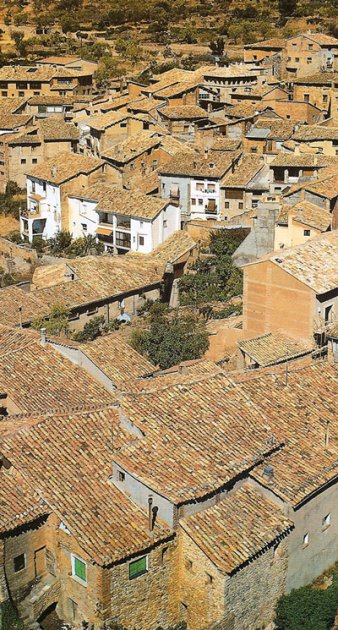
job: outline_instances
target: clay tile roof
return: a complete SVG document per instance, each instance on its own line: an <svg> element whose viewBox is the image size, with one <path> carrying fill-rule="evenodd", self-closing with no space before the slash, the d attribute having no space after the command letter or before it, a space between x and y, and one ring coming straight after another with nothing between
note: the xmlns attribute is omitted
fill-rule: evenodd
<svg viewBox="0 0 338 630"><path fill-rule="evenodd" d="M160 144L161 140L159 137L151 137L149 133L142 132L130 137L107 150L103 151L102 156L105 158L121 164L124 164Z"/></svg>
<svg viewBox="0 0 338 630"><path fill-rule="evenodd" d="M125 112L121 113L117 111L108 111L110 112L100 114L96 114L92 116L84 118L83 122L88 126L93 129L99 131L103 131L111 126L115 125L128 118L132 117L130 113Z"/></svg>
<svg viewBox="0 0 338 630"><path fill-rule="evenodd" d="M0 373L0 391L6 393L22 413L40 413L50 410L59 410L72 408L77 405L94 404L112 401L112 396L94 378L86 374L77 366L60 354L48 344L44 348L40 345L39 336L30 331L16 329L15 331L6 327L0 326L0 354L1 358ZM29 372L30 378L26 377Z"/></svg>
<svg viewBox="0 0 338 630"><path fill-rule="evenodd" d="M267 137L273 139L281 140L285 140L290 139L292 135L295 127L295 122L289 120L279 119L273 119L261 118L256 120L255 125L256 128L267 128L271 130Z"/></svg>
<svg viewBox="0 0 338 630"><path fill-rule="evenodd" d="M79 140L79 129L72 124L71 123L67 123L60 119L55 117L49 117L49 118L39 121L38 124L39 131L44 140L46 141Z"/></svg>
<svg viewBox="0 0 338 630"><path fill-rule="evenodd" d="M199 81L193 81L189 82L181 82L172 86L166 87L161 89L156 92L156 97L165 98L170 98L183 93L191 90L195 88L199 85Z"/></svg>
<svg viewBox="0 0 338 630"><path fill-rule="evenodd" d="M27 98L15 97L17 98L2 97L4 98L0 98L0 117L10 114L16 114L17 110L21 109L26 102L27 102Z"/></svg>
<svg viewBox="0 0 338 630"><path fill-rule="evenodd" d="M318 179L318 180L307 182L301 182L291 187L288 191L283 193L284 197L290 197L296 192L302 189L306 191L323 197L327 199L333 199L338 196L338 176L335 165L333 168L329 167L325 168Z"/></svg>
<svg viewBox="0 0 338 630"><path fill-rule="evenodd" d="M242 160L233 173L228 173L224 179L222 185L222 187L230 188L235 187L239 187L241 188L247 186L256 174L262 169L264 165L264 161L261 156L253 155L248 154L244 156Z"/></svg>
<svg viewBox="0 0 338 630"><path fill-rule="evenodd" d="M128 110L132 112L150 112L159 108L161 108L165 105L157 100L144 97L144 98L132 101L128 106Z"/></svg>
<svg viewBox="0 0 338 630"><path fill-rule="evenodd" d="M145 195L135 190L128 191L117 186L110 186L98 184L89 188L85 193L85 197L90 199L97 200L98 203L96 209L98 211L105 211L118 214L145 219L152 220L169 204L169 200Z"/></svg>
<svg viewBox="0 0 338 630"><path fill-rule="evenodd" d="M269 259L276 265L312 289L318 294L324 293L337 288L338 284L338 230L321 234L309 240L304 244L281 251L260 259L263 260Z"/></svg>
<svg viewBox="0 0 338 630"><path fill-rule="evenodd" d="M307 85L330 85L338 80L338 73L326 72L321 72L308 76L296 78L292 80L294 84Z"/></svg>
<svg viewBox="0 0 338 630"><path fill-rule="evenodd" d="M317 140L338 140L338 126L334 127L328 127L320 125L303 125L293 134L292 138L297 141L305 141L305 142Z"/></svg>
<svg viewBox="0 0 338 630"><path fill-rule="evenodd" d="M16 65L18 66L3 66L0 70L0 81L30 81L34 82L38 81L43 82L49 82L54 77L57 72L55 68L50 67L22 66Z"/></svg>
<svg viewBox="0 0 338 630"><path fill-rule="evenodd" d="M285 39L279 38L270 38L272 39L265 40L251 44L248 44L243 47L246 49L266 49L281 50L285 47L286 41Z"/></svg>
<svg viewBox="0 0 338 630"><path fill-rule="evenodd" d="M34 96L29 99L29 105L69 105L73 105L77 100L77 96L59 96L58 94L52 95L54 94L42 94L38 96Z"/></svg>
<svg viewBox="0 0 338 630"><path fill-rule="evenodd" d="M334 37L327 35L323 33L305 33L304 36L314 41L320 45L321 46L337 46L338 48L338 40Z"/></svg>
<svg viewBox="0 0 338 630"><path fill-rule="evenodd" d="M329 229L332 223L332 214L330 211L320 207L308 201L305 200L301 201L290 209L293 216L293 220L305 225L316 229L322 232L324 232Z"/></svg>
<svg viewBox="0 0 338 630"><path fill-rule="evenodd" d="M7 532L32 521L39 517L49 514L50 510L43 500L34 494L27 483L22 479L18 480L18 476L14 474L12 470L5 470L3 467L0 471L0 533ZM0 435L1 433L1 421L0 423Z"/></svg>
<svg viewBox="0 0 338 630"><path fill-rule="evenodd" d="M180 106L168 106L160 110L160 115L171 120L208 119L208 113L202 108L196 105L182 105Z"/></svg>
<svg viewBox="0 0 338 630"><path fill-rule="evenodd" d="M338 322L336 322L329 326L329 327L327 330L327 336L330 338L338 339Z"/></svg>
<svg viewBox="0 0 338 630"><path fill-rule="evenodd" d="M294 154L292 153L286 153L280 152L274 160L270 163L270 167L289 167L287 166L294 167L293 166L301 168L314 167L321 168L336 164L338 165L338 159L334 156L316 155L309 153Z"/></svg>
<svg viewBox="0 0 338 630"><path fill-rule="evenodd" d="M117 388L122 389L126 389L128 383L132 383L136 379L155 370L154 365L137 352L117 334L111 334L98 338L92 342L80 346L81 351L87 356L104 372Z"/></svg>
<svg viewBox="0 0 338 630"><path fill-rule="evenodd" d="M167 539L171 534L170 529L158 520L151 535L148 529L148 516L130 500L110 482L112 454L114 449L135 438L122 429L117 407L96 407L91 410L71 412L63 415L51 415L32 418L32 426L23 428L2 442L1 449L36 494L44 497L53 508L80 545L96 563L105 566L150 547L160 540Z"/></svg>
<svg viewBox="0 0 338 630"><path fill-rule="evenodd" d="M240 148L241 146L241 140L239 139L234 139L218 137L214 139L210 147L211 152L212 151L234 151Z"/></svg>
<svg viewBox="0 0 338 630"><path fill-rule="evenodd" d="M224 498L221 502L194 515L180 521L181 527L193 540L214 564L223 572L231 574L242 565L266 549L293 529L293 522L285 516L276 504L264 497L252 487L245 485Z"/></svg>
<svg viewBox="0 0 338 630"><path fill-rule="evenodd" d="M163 175L172 175L190 177L202 177L221 178L238 158L241 154L241 151L212 153L208 157L200 154L193 154L190 152L184 151L175 153L172 159L160 167L160 173Z"/></svg>
<svg viewBox="0 0 338 630"><path fill-rule="evenodd" d="M32 115L10 114L3 114L2 116L0 111L0 129L5 130L10 130L15 129L19 127L26 126L32 119Z"/></svg>
<svg viewBox="0 0 338 630"><path fill-rule="evenodd" d="M101 160L90 157L86 157L79 154L69 153L63 153L49 159L37 166L32 168L27 172L27 176L36 178L50 182L59 185L71 178L75 177L82 173L87 174L101 167L105 163Z"/></svg>
<svg viewBox="0 0 338 630"><path fill-rule="evenodd" d="M239 348L255 362L262 367L273 365L303 356L310 353L313 348L313 344L302 342L298 342L280 333L268 333L264 335L250 339L244 340L238 342Z"/></svg>

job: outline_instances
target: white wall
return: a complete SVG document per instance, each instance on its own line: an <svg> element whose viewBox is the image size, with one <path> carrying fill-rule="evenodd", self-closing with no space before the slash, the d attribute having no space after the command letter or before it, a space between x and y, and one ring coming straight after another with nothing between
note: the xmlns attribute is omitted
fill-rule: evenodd
<svg viewBox="0 0 338 630"><path fill-rule="evenodd" d="M89 235L96 236L96 229L99 223L99 216L95 209L97 204L96 202L70 197L68 199L70 218L70 223L73 239L81 237L84 235Z"/></svg>
<svg viewBox="0 0 338 630"><path fill-rule="evenodd" d="M27 207L28 211L33 211L38 207L39 209L36 213L36 218L33 213L27 219L29 226L29 240L32 241L32 225L35 218L46 219L46 225L42 236L47 239L53 237L61 228L61 208L60 187L45 182L45 187L43 181L33 178L27 177ZM42 197L39 201L30 198L31 193ZM34 183L35 185L35 190L33 193ZM21 230L23 228L21 220Z"/></svg>
<svg viewBox="0 0 338 630"><path fill-rule="evenodd" d="M202 179L191 179L191 200L190 204L191 212L191 218L195 219L199 218L204 219L207 215L216 219L220 213L220 185L218 180L209 180L201 178ZM217 214L207 212L208 200L215 200L217 208ZM216 186L215 187L215 192L210 192L209 184ZM203 191L197 189L197 185L203 185ZM196 205L193 205L192 200L196 198ZM198 203L202 200L202 204Z"/></svg>

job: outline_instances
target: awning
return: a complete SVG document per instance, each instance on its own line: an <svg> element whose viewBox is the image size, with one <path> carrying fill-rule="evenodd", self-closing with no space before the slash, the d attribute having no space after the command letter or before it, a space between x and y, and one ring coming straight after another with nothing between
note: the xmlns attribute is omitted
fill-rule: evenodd
<svg viewBox="0 0 338 630"><path fill-rule="evenodd" d="M208 210L212 210L215 211L216 209L216 200L212 199L209 199L208 202Z"/></svg>
<svg viewBox="0 0 338 630"><path fill-rule="evenodd" d="M102 235L107 236L111 236L113 232L113 228L100 226L96 229L96 233Z"/></svg>

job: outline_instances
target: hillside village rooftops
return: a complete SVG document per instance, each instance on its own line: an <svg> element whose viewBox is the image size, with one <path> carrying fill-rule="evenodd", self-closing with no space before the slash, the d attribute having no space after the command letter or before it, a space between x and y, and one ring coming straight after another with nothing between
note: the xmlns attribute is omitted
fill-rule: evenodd
<svg viewBox="0 0 338 630"><path fill-rule="evenodd" d="M166 104L150 98L145 98L134 100L128 104L127 111L136 112L146 112L144 113L150 112L159 108L163 108Z"/></svg>
<svg viewBox="0 0 338 630"><path fill-rule="evenodd" d="M263 117L256 120L255 125L256 128L269 128L271 133L267 136L269 139L284 140L291 138L294 130L295 124L293 121L281 119L270 119Z"/></svg>
<svg viewBox="0 0 338 630"><path fill-rule="evenodd" d="M1 507L0 520L0 533L8 532L27 523L50 513L50 509L44 501L36 495L27 482L21 478L19 483L17 474L14 474L12 470L0 469L0 503ZM2 436L2 423L0 420L0 436Z"/></svg>
<svg viewBox="0 0 338 630"><path fill-rule="evenodd" d="M0 68L0 81L7 81L11 82L20 81L29 81L34 82L38 81L45 82L49 82L54 77L56 73L56 69L51 67L23 66L16 65L18 66L4 66Z"/></svg>
<svg viewBox="0 0 338 630"><path fill-rule="evenodd" d="M10 98L8 97L0 98L0 117L10 114L15 114L24 107L25 103L27 102L27 98L17 97Z"/></svg>
<svg viewBox="0 0 338 630"><path fill-rule="evenodd" d="M240 148L241 146L241 139L234 139L223 137L216 137L212 142L211 146L210 147L210 151L234 151Z"/></svg>
<svg viewBox="0 0 338 630"><path fill-rule="evenodd" d="M91 116L85 118L80 122L84 122L89 127L98 131L103 131L108 128L125 120L132 117L131 113L124 112L120 113L119 111L110 111L103 114L95 114Z"/></svg>
<svg viewBox="0 0 338 630"><path fill-rule="evenodd" d="M73 124L65 122L55 117L51 117L37 122L37 126L40 134L45 141L55 141L70 140L70 141L79 139L79 130Z"/></svg>
<svg viewBox="0 0 338 630"><path fill-rule="evenodd" d="M202 108L196 105L182 105L180 106L168 106L160 110L160 115L171 120L194 120L207 119L208 115L206 111Z"/></svg>
<svg viewBox="0 0 338 630"><path fill-rule="evenodd" d="M58 515L82 548L87 552L92 560L103 567L153 546L158 541L168 539L172 534L169 528L158 519L151 534L148 527L148 515L138 507L110 482L112 449L135 438L121 427L117 406L104 407L100 405L86 411L77 410L61 415L52 414L32 417L30 426L24 427L0 443L0 450L20 473L37 497L43 497Z"/></svg>
<svg viewBox="0 0 338 630"><path fill-rule="evenodd" d="M293 135L292 138L297 141L301 141L308 142L318 140L338 140L338 126L334 127L327 127L320 125L313 125L309 126L305 125L299 128Z"/></svg>
<svg viewBox="0 0 338 630"><path fill-rule="evenodd" d="M334 37L327 35L323 33L315 32L308 32L310 33L305 33L298 35L294 35L290 37L287 41L300 37L305 37L313 41L322 47L331 46L338 47L338 40Z"/></svg>
<svg viewBox="0 0 338 630"><path fill-rule="evenodd" d="M29 105L36 106L40 105L71 106L76 102L78 102L78 97L72 96L61 96L57 94L40 94L42 95L30 97L28 101Z"/></svg>
<svg viewBox="0 0 338 630"><path fill-rule="evenodd" d="M311 167L318 168L323 168L331 165L338 164L338 158L329 156L306 153L296 154L290 153L286 153L280 152L273 160L270 164L270 167L294 167L307 168Z"/></svg>
<svg viewBox="0 0 338 630"><path fill-rule="evenodd" d="M65 66L72 63L79 62L81 61L81 57L79 57L72 55L65 55L61 56L49 56L39 59L38 58L38 63L41 64L47 64Z"/></svg>
<svg viewBox="0 0 338 630"><path fill-rule="evenodd" d="M192 90L196 89L199 85L200 82L195 80L190 82L181 82L172 86L166 87L156 92L156 98L171 98Z"/></svg>
<svg viewBox="0 0 338 630"><path fill-rule="evenodd" d="M199 154L193 154L185 152L178 153L168 162L160 167L160 173L163 175L173 175L187 177L194 177L198 178L203 177L219 179L231 168L232 164L238 160L242 152L239 151L227 152L219 152L219 155L215 152L207 156L202 156Z"/></svg>
<svg viewBox="0 0 338 630"><path fill-rule="evenodd" d="M69 153L62 153L53 158L51 158L27 171L26 175L29 177L47 181L53 184L58 185L81 174L88 174L104 165L104 161L95 158L83 156L79 154Z"/></svg>
<svg viewBox="0 0 338 630"><path fill-rule="evenodd" d="M338 195L338 176L336 172L336 167L326 167L321 174L318 180L307 182L302 182L294 185L287 191L283 193L284 197L287 198L303 189L306 191L330 200L335 199Z"/></svg>
<svg viewBox="0 0 338 630"><path fill-rule="evenodd" d="M246 265L256 264L263 261L268 260L310 288L317 294L325 293L338 287L338 230L316 236L305 243L288 249L281 252L276 252L260 259L256 262Z"/></svg>
<svg viewBox="0 0 338 630"><path fill-rule="evenodd" d="M310 353L313 349L313 344L302 342L298 342L280 333L269 333L253 338L239 341L238 345L240 349L261 367L265 367L294 359Z"/></svg>
<svg viewBox="0 0 338 630"><path fill-rule="evenodd" d="M89 188L81 195L70 195L72 196L97 201L96 211L108 212L128 216L151 220L156 218L161 211L169 204L169 200L149 196L142 194L135 190L128 191L116 185L109 185L98 182Z"/></svg>
<svg viewBox="0 0 338 630"><path fill-rule="evenodd" d="M180 526L216 566L221 571L227 574L232 574L237 569L269 547L293 529L293 524L272 501L264 497L256 490L247 484L230 494L217 504L180 521Z"/></svg>

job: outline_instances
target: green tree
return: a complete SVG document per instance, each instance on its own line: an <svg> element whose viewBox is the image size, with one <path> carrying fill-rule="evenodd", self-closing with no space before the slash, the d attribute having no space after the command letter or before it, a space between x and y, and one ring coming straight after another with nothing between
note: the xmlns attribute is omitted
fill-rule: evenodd
<svg viewBox="0 0 338 630"><path fill-rule="evenodd" d="M52 254L56 255L60 255L64 253L67 248L71 245L72 239L71 233L65 230L61 230L61 231L57 233L53 238L48 239L48 245Z"/></svg>
<svg viewBox="0 0 338 630"><path fill-rule="evenodd" d="M78 238L71 242L71 243L65 250L66 255L72 257L100 254L104 253L104 246L101 242L97 242L96 237L89 234Z"/></svg>
<svg viewBox="0 0 338 630"><path fill-rule="evenodd" d="M43 317L33 321L32 323L32 327L38 330L45 328L47 333L53 335L60 336L62 332L63 334L68 335L69 331L69 320L70 312L68 308L63 304L59 303L54 305L51 307L48 319Z"/></svg>
<svg viewBox="0 0 338 630"><path fill-rule="evenodd" d="M287 17L292 16L295 12L297 8L297 0L279 0L279 12L282 17Z"/></svg>
<svg viewBox="0 0 338 630"><path fill-rule="evenodd" d="M131 338L131 344L134 349L147 356L151 362L158 366L162 369L166 369L183 361L200 358L208 348L209 344L208 339L208 333L206 329L205 322L199 320L193 316L183 316L167 314L161 310L161 305L151 306L151 318L149 330L139 330L133 331Z"/></svg>
<svg viewBox="0 0 338 630"><path fill-rule="evenodd" d="M125 70L119 64L118 60L108 55L106 55L101 58L99 62L99 66L94 76L96 84L99 88L107 88L110 86L112 79L123 76L125 74Z"/></svg>
<svg viewBox="0 0 338 630"><path fill-rule="evenodd" d="M12 31L11 33L11 37L15 44L16 49L19 55L19 56L24 57L26 53L26 43L24 40L24 34L19 31Z"/></svg>
<svg viewBox="0 0 338 630"><path fill-rule="evenodd" d="M78 21L72 16L74 15L67 15L67 14L62 16L60 21L62 32L65 33L72 32L72 33L76 31L78 27Z"/></svg>
<svg viewBox="0 0 338 630"><path fill-rule="evenodd" d="M209 47L213 55L218 55L216 56L222 57L224 52L225 44L224 39L223 37L219 37L209 43Z"/></svg>

